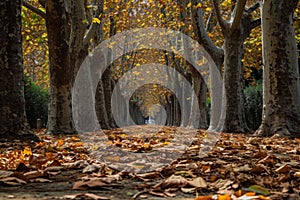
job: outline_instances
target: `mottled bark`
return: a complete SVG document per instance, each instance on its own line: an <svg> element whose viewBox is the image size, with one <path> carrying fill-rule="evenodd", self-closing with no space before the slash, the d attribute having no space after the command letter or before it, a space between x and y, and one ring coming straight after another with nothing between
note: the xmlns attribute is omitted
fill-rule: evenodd
<svg viewBox="0 0 300 200"><path fill-rule="evenodd" d="M10 1L12 0L0 1L1 12L0 10L0 87L0 133L1 135L0 140L21 139L28 136L33 136L26 119L25 111L24 88L23 61L22 55L21 18L21 0Z"/></svg>
<svg viewBox="0 0 300 200"><path fill-rule="evenodd" d="M255 134L264 135L271 135L275 134L282 135L288 135L291 133L300 133L300 89L298 65L297 52L297 48L296 44L292 18L294 10L297 6L298 0L291 0L287 1L281 0L263 0L261 6L263 42L264 79L263 84L263 111L262 124Z"/></svg>
<svg viewBox="0 0 300 200"><path fill-rule="evenodd" d="M221 27L224 38L224 87L223 94L224 96L222 104L222 109L219 124L215 130L227 132L245 132L249 131L245 120L243 86L244 88L243 73L243 68L242 61L244 53L244 48L243 44L252 29L259 25L260 20L252 20L251 13L258 7L255 5L246 10L245 8L246 0L236 1L230 21L226 21L222 18L218 2L217 0L213 0L214 7L218 21Z"/></svg>
<svg viewBox="0 0 300 200"><path fill-rule="evenodd" d="M244 132L248 131L244 116L243 91L243 70L241 61L244 49L243 46L243 34L241 28L237 28L239 29L229 30L225 34L224 45L225 60L224 67L225 65L224 82L224 86L225 90L223 91L225 96L226 101L223 101L222 109L222 113L221 120L217 129L220 131L229 132Z"/></svg>
<svg viewBox="0 0 300 200"><path fill-rule="evenodd" d="M86 21L86 17L84 1L78 0L66 0L64 1L55 0L51 1L45 1L44 4L46 11L46 23L48 36L50 75L50 99L48 119L47 132L56 133L74 133L75 129L72 117L71 92L74 81L78 70L88 53L88 44L96 29L95 23L91 23L90 27L87 31L87 25L83 22ZM101 12L101 5L95 13Z"/></svg>
<svg viewBox="0 0 300 200"><path fill-rule="evenodd" d="M213 42L208 35L204 21L203 16L203 12L201 8L192 9L191 15L193 28L197 41L202 45L212 58L217 66L218 70L210 69L210 74L211 84L209 89L211 96L211 112L209 129L215 129L217 126L220 118L221 112L222 99L222 95L216 87L218 82L217 76L219 76L221 71L224 58L224 52L221 48L216 46ZM201 0L192 0L192 4L196 6L199 3L201 3Z"/></svg>
<svg viewBox="0 0 300 200"><path fill-rule="evenodd" d="M72 81L74 73L74 66L71 65L68 40L70 34L70 30L68 24L69 20L66 12L64 2L57 0L52 1L47 1L46 6L46 22L48 37L49 54L50 82L50 98L47 131L54 133L71 133L75 132L74 126L72 120L71 97L71 93Z"/></svg>

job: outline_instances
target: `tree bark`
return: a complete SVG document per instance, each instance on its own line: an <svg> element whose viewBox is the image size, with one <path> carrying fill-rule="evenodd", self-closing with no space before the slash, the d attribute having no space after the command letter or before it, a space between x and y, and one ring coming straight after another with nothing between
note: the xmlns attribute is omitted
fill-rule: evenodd
<svg viewBox="0 0 300 200"><path fill-rule="evenodd" d="M256 134L265 136L274 134L283 135L288 135L291 133L300 133L300 88L296 42L292 16L299 0L291 0L287 1L281 0L263 0L261 6L262 24L263 46L264 75L263 88L263 112L262 123Z"/></svg>
<svg viewBox="0 0 300 200"><path fill-rule="evenodd" d="M246 124L244 115L243 92L243 71L242 62L241 62L244 50L243 43L244 42L242 28L238 28L224 32L225 37L224 48L225 57L224 88L224 92L225 98L223 98L222 112L220 121L217 130L227 132L245 132L249 130Z"/></svg>
<svg viewBox="0 0 300 200"><path fill-rule="evenodd" d="M71 133L76 132L72 121L71 94L72 81L74 73L74 66L71 65L68 40L70 34L70 30L68 24L69 20L66 12L64 2L57 0L51 1L46 1L46 22L48 37L49 54L50 82L50 98L48 120L47 128L47 132L56 133Z"/></svg>
<svg viewBox="0 0 300 200"><path fill-rule="evenodd" d="M24 88L23 61L22 55L21 18L21 0L10 1L12 0L0 1L1 10L0 13L0 86L0 128L1 140L19 139L23 139L28 136L33 136L31 131L27 122L25 111Z"/></svg>

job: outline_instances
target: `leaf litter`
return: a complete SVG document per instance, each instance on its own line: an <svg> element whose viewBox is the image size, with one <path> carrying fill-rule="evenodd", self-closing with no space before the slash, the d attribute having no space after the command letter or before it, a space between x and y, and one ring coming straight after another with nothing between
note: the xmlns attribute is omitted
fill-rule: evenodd
<svg viewBox="0 0 300 200"><path fill-rule="evenodd" d="M164 160L160 158L149 163L139 163L143 168L150 164L155 170L138 173L132 173L127 170L118 170L118 167L100 161L89 154L90 148L103 148L101 137L96 147L87 146L77 135L47 135L43 131L36 133L42 140L39 142L35 142L7 144L1 144L0 153L0 195L13 199L17 197L17 193L5 194L5 188L14 187L18 188L33 184L44 184L46 191L49 183L58 184L58 178L65 172L75 170L76 172L71 182L69 194L54 196L48 199L114 199L114 194L108 195L114 189L125 190L124 182L129 184L124 199L192 199L196 200L215 199L221 200L270 199L299 199L300 183L300 138L270 138L250 137L250 135L221 133L220 139L212 150L200 158L199 153L203 140L206 135L205 131L199 130L196 136L192 140L191 144L182 156L175 159L171 156ZM108 139L105 144L105 148L117 147L127 152L138 153L147 153L161 149L167 149L166 152L171 151L174 140L175 127L163 127L159 133L154 133L151 126L129 127L131 134L121 129L104 130L104 132ZM116 156L108 153L106 156L116 163L121 162L121 167L135 162L130 158L122 158L121 154ZM137 167L136 162L131 165ZM158 151L161 155L164 151Z"/></svg>

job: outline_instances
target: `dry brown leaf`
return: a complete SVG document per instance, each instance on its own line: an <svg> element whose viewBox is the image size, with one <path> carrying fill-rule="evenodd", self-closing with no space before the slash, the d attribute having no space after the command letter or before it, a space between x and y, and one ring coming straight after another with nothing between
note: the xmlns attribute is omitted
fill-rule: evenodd
<svg viewBox="0 0 300 200"><path fill-rule="evenodd" d="M199 196L200 197L197 197L193 200L213 200L212 196Z"/></svg>
<svg viewBox="0 0 300 200"><path fill-rule="evenodd" d="M253 156L255 158L261 158L259 159L264 158L267 156L267 153L264 151L260 151L256 152Z"/></svg>
<svg viewBox="0 0 300 200"><path fill-rule="evenodd" d="M184 177L180 176L173 175L171 176L167 179L162 182L157 184L157 185L154 186L154 188L159 188L163 189L170 188L181 188L187 185L188 182L187 181Z"/></svg>
<svg viewBox="0 0 300 200"><path fill-rule="evenodd" d="M300 172L295 172L294 175L294 177L299 178L300 178Z"/></svg>
<svg viewBox="0 0 300 200"><path fill-rule="evenodd" d="M197 188L181 188L181 191L184 193L195 193L196 189Z"/></svg>
<svg viewBox="0 0 300 200"><path fill-rule="evenodd" d="M187 181L188 184L193 187L198 188L206 188L207 186L207 184L205 180L201 177L198 177L196 178L191 181Z"/></svg>
<svg viewBox="0 0 300 200"><path fill-rule="evenodd" d="M290 168L291 169L289 165L287 164L285 164L281 166L275 170L277 173L286 173L290 172Z"/></svg>
<svg viewBox="0 0 300 200"><path fill-rule="evenodd" d="M72 189L75 190L84 190L94 188L98 188L102 187L106 185L105 183L99 180L91 180L87 181L81 181L75 182Z"/></svg>
<svg viewBox="0 0 300 200"><path fill-rule="evenodd" d="M44 176L44 174L38 171L29 171L31 172L24 173L24 176L26 180L32 179Z"/></svg>
<svg viewBox="0 0 300 200"><path fill-rule="evenodd" d="M91 193L86 193L85 196L91 198L95 200L109 200L110 198L105 197L101 196Z"/></svg>
<svg viewBox="0 0 300 200"><path fill-rule="evenodd" d="M32 180L31 181L31 182L42 183L50 183L54 181L48 179L42 178L37 178Z"/></svg>
<svg viewBox="0 0 300 200"><path fill-rule="evenodd" d="M25 184L27 184L27 182L21 179L14 177L9 177L1 179L0 178L0 182L1 182L7 185L13 186L17 186Z"/></svg>
<svg viewBox="0 0 300 200"><path fill-rule="evenodd" d="M260 174L261 173L267 172L267 170L264 165L260 164L258 164L254 166L251 170L252 173Z"/></svg>

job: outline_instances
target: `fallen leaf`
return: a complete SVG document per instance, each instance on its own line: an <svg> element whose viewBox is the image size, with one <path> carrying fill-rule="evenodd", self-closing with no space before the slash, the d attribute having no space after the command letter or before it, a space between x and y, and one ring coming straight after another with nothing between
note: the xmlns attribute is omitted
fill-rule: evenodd
<svg viewBox="0 0 300 200"><path fill-rule="evenodd" d="M32 180L31 181L31 182L42 183L49 183L54 182L48 179L42 178L37 178Z"/></svg>
<svg viewBox="0 0 300 200"><path fill-rule="evenodd" d="M91 198L95 200L109 200L109 198L101 196L91 193L86 193L85 196Z"/></svg>
<svg viewBox="0 0 300 200"><path fill-rule="evenodd" d="M257 185L253 185L249 187L248 190L249 191L256 192L254 193L261 194L266 196L270 195L270 192L265 188L261 186Z"/></svg>
<svg viewBox="0 0 300 200"><path fill-rule="evenodd" d="M88 181L79 181L74 183L74 185L72 189L75 190L84 190L94 188L98 188L102 187L106 185L105 183L99 180L90 180Z"/></svg>
<svg viewBox="0 0 300 200"><path fill-rule="evenodd" d="M181 191L184 193L194 193L196 190L196 188L181 188Z"/></svg>
<svg viewBox="0 0 300 200"><path fill-rule="evenodd" d="M295 172L294 175L294 177L299 178L300 178L300 172Z"/></svg>
<svg viewBox="0 0 300 200"><path fill-rule="evenodd" d="M285 164L281 166L275 170L277 173L288 173L290 170L291 169L289 165L287 164Z"/></svg>
<svg viewBox="0 0 300 200"><path fill-rule="evenodd" d="M162 182L157 184L157 185L154 186L154 188L159 188L163 189L170 188L180 188L186 186L188 183L186 179L184 177L180 176L173 175L171 176Z"/></svg>
<svg viewBox="0 0 300 200"><path fill-rule="evenodd" d="M21 152L25 155L32 155L32 151L30 147L25 147L23 151Z"/></svg>
<svg viewBox="0 0 300 200"><path fill-rule="evenodd" d="M193 200L212 200L212 196L198 196L200 197L197 197Z"/></svg>
<svg viewBox="0 0 300 200"><path fill-rule="evenodd" d="M188 184L193 187L198 188L206 188L207 186L207 184L205 180L201 177L198 177L196 178L191 181L187 181Z"/></svg>
<svg viewBox="0 0 300 200"><path fill-rule="evenodd" d="M220 195L218 196L218 200L231 200L231 196L227 194L223 195Z"/></svg>
<svg viewBox="0 0 300 200"><path fill-rule="evenodd" d="M248 200L259 199L259 196L250 196L244 195L242 196L237 198L237 200Z"/></svg>
<svg viewBox="0 0 300 200"><path fill-rule="evenodd" d="M60 147L65 144L64 140L60 139L56 142L56 147Z"/></svg>
<svg viewBox="0 0 300 200"><path fill-rule="evenodd" d="M14 177L9 177L1 179L0 178L0 182L4 183L6 185L13 186L17 186L25 184L27 184L27 182L18 178Z"/></svg>
<svg viewBox="0 0 300 200"><path fill-rule="evenodd" d="M24 178L25 176L26 180L32 179L44 176L44 174L38 171L29 171L31 172L24 173Z"/></svg>

